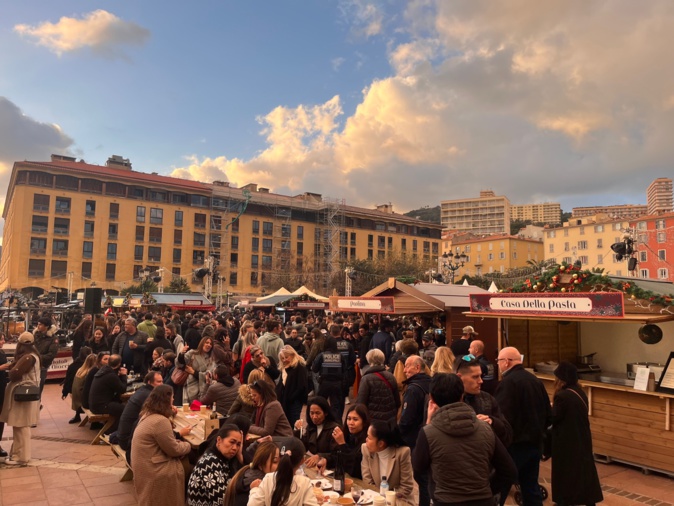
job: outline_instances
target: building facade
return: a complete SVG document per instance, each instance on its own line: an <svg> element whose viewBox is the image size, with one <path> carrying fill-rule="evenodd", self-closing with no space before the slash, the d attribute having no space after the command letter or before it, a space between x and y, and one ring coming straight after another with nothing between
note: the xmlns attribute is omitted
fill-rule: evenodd
<svg viewBox="0 0 674 506"><path fill-rule="evenodd" d="M534 223L561 224L561 206L559 203L547 202L543 203L518 205L511 205L511 221L530 221Z"/></svg>
<svg viewBox="0 0 674 506"><path fill-rule="evenodd" d="M572 208L572 218L581 218L600 214L604 214L611 218L616 220L625 219L631 219L648 214L648 205L639 205L627 204L625 205L600 206L578 207Z"/></svg>
<svg viewBox="0 0 674 506"><path fill-rule="evenodd" d="M51 162L16 162L13 167L4 210L5 223L0 271L0 290L31 288L34 293L57 287L73 292L92 286L98 286L114 293L140 281L140 273L147 267L166 281L175 276L183 277L195 291L202 291L203 281L193 277L194 271L207 265L210 257L222 282L222 289L236 294L257 295L272 286L306 284L323 293L329 292L330 278L340 266L351 261L370 258L384 258L398 251L435 262L440 253L441 226L394 213L390 205L369 209L351 206L312 193L290 196L275 194L254 184L236 189L221 181L210 184L133 171L128 161L113 157L103 166L87 164L69 157L53 156Z"/></svg>
<svg viewBox="0 0 674 506"><path fill-rule="evenodd" d="M668 213L672 213L674 203L672 179L668 178L658 178L651 183L647 189L647 206L649 215Z"/></svg>
<svg viewBox="0 0 674 506"><path fill-rule="evenodd" d="M674 213L644 216L637 220L630 223L636 233L636 244L637 272L639 277L663 280L674 281Z"/></svg>
<svg viewBox="0 0 674 506"><path fill-rule="evenodd" d="M499 234L510 233L510 203L506 196L496 196L492 190L481 191L479 198L473 198L441 201L441 223L443 228L482 235L487 234Z"/></svg>

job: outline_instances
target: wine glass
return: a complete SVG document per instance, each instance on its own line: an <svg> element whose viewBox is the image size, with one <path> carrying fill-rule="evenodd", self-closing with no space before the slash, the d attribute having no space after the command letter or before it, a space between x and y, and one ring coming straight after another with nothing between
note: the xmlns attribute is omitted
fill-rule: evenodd
<svg viewBox="0 0 674 506"><path fill-rule="evenodd" d="M354 484L351 488L351 495L354 502L357 503L360 499L362 495L362 489L358 486Z"/></svg>
<svg viewBox="0 0 674 506"><path fill-rule="evenodd" d="M323 476L324 464L323 459L319 459L317 463L317 468L319 476Z"/></svg>

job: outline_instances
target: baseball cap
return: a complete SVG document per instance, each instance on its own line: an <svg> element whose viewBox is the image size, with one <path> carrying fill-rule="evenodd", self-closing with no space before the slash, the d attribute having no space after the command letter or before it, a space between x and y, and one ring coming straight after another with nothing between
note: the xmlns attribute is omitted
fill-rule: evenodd
<svg viewBox="0 0 674 506"><path fill-rule="evenodd" d="M467 326L462 329L462 333L465 334L470 334L479 335L472 326Z"/></svg>
<svg viewBox="0 0 674 506"><path fill-rule="evenodd" d="M26 331L21 334L18 339L18 342L22 344L33 344L34 342L34 337L32 333Z"/></svg>

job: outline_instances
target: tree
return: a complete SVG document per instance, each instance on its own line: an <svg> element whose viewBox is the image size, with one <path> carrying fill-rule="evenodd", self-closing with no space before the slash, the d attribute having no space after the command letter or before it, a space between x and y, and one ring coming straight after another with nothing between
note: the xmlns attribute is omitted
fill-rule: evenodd
<svg viewBox="0 0 674 506"><path fill-rule="evenodd" d="M183 277L179 276L174 276L171 280L167 286L164 291L168 293L191 293L191 288L189 284Z"/></svg>
<svg viewBox="0 0 674 506"><path fill-rule="evenodd" d="M158 287L156 283L149 278L145 280L138 284L131 285L121 290L121 295L134 294L154 293L158 292Z"/></svg>

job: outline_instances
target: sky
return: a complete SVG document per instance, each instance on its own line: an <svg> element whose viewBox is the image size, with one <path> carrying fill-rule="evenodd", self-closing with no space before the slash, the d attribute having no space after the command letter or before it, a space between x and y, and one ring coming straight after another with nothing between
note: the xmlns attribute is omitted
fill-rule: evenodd
<svg viewBox="0 0 674 506"><path fill-rule="evenodd" d="M135 170L204 181L224 180L240 187L251 182L291 196L307 191L366 207L390 202L399 213L457 198L474 197L487 188L517 204L559 201L566 212L575 206L645 203L646 186L656 177L672 177L674 117L674 3L669 0L546 0L302 0L204 0L197 2L158 1L28 0L0 5L0 192L2 205L12 165L17 160L48 160L52 153L68 154L102 166L113 153L130 159Z"/></svg>

